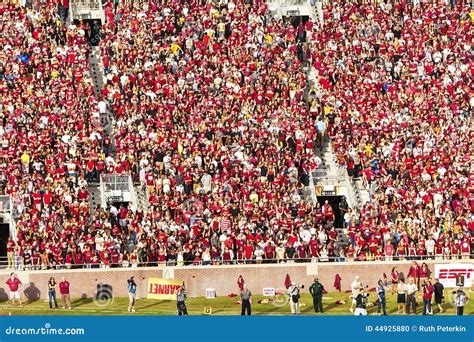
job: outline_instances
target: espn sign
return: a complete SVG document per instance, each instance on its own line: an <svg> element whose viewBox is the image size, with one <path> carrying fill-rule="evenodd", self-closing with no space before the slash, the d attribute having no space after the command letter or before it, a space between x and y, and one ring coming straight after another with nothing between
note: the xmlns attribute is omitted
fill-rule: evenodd
<svg viewBox="0 0 474 342"><path fill-rule="evenodd" d="M439 280L445 287L452 288L456 287L456 277L459 275L464 276L464 287L471 287L473 283L474 273L474 265L471 263L467 263L463 264L435 264L435 275L434 277L439 279Z"/></svg>

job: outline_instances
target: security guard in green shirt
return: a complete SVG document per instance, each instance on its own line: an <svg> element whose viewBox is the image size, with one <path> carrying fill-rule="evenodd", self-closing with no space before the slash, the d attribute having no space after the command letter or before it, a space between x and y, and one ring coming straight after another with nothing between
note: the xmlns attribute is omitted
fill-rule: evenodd
<svg viewBox="0 0 474 342"><path fill-rule="evenodd" d="M323 313L322 297L324 292L324 286L320 283L318 278L314 278L314 283L310 286L309 291L313 298L313 301L314 309L316 313L320 312Z"/></svg>

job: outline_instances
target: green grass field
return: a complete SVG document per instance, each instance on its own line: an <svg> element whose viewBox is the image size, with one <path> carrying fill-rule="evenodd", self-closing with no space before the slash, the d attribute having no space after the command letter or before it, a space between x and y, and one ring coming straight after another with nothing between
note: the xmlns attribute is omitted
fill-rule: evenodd
<svg viewBox="0 0 474 342"><path fill-rule="evenodd" d="M176 303L172 301L163 301L147 299L138 299L135 313L127 313L128 298L114 298L111 302L95 301L91 299L79 299L73 300L73 310L50 310L48 302L43 300L25 303L23 307L13 307L7 302L0 303L0 315L176 315ZM188 298L187 303L189 315L204 315L204 307L212 307L212 315L240 315L240 305L235 303L239 298L220 297L213 299L197 298ZM349 309L351 304L348 293L329 293L323 296L323 303L325 311L324 315L351 315ZM268 303L259 305L258 301L267 297L253 296L252 315L290 315L289 303L285 303L287 296L277 296L278 304ZM304 293L301 299L302 306L301 315L315 315L313 308L311 295ZM388 294L387 301L387 310L389 315L397 315L396 300L395 295ZM445 311L442 315L455 315L455 307L449 303L449 298L443 306ZM464 311L466 315L474 315L474 298L467 303ZM418 297L417 314L422 315L422 304L421 297ZM377 314L377 306L370 306L368 310L368 315ZM375 294L371 292L371 301L375 301ZM437 307L433 309L435 315L439 315ZM344 300L346 304L336 304L340 300ZM469 293L471 299L473 294Z"/></svg>

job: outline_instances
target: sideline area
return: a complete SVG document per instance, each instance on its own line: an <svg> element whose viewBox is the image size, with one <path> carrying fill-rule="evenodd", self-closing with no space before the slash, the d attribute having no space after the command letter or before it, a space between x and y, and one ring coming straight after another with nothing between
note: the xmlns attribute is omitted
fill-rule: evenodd
<svg viewBox="0 0 474 342"><path fill-rule="evenodd" d="M27 304L22 308L13 308L5 302L0 303L0 315L82 315L86 316L93 315L176 315L176 302L159 300L139 299L136 306L136 313L127 313L128 298L115 298L109 302L89 299L73 299L73 310L54 309L50 310L47 301L39 300ZM237 302L239 297L230 298L226 296L213 299L207 299L202 297L188 298L187 303L189 315L204 315L204 307L212 307L212 315L240 315L240 306ZM275 299L278 303L257 303L270 297L255 296L252 311L252 315L290 315L289 303L284 304L288 295L278 295ZM323 315L352 315L349 310L351 304L348 293L340 293L332 292L324 295L323 299L324 311ZM301 299L304 304L301 308L301 315L315 315L313 308L311 296L307 293L303 293ZM396 315L396 295L387 294L387 311L389 315ZM449 298L443 306L444 315L455 315L455 307L449 303ZM470 299L465 308L465 314L470 315L474 314L474 301ZM376 304L368 307L368 315L377 315L377 309ZM418 298L417 314L421 315L421 298ZM371 292L369 303L373 303L376 297L375 293ZM438 316L436 307L433 312Z"/></svg>

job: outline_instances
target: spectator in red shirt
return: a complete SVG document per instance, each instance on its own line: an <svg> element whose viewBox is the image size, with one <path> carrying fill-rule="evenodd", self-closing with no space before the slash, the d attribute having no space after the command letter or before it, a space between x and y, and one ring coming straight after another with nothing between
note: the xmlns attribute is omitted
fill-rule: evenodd
<svg viewBox="0 0 474 342"><path fill-rule="evenodd" d="M419 275L420 281L419 279L420 284L422 284L430 278L431 272L428 266L424 261L419 269Z"/></svg>
<svg viewBox="0 0 474 342"><path fill-rule="evenodd" d="M387 243L384 248L384 252L386 257L385 260L390 261L394 260L393 259L394 251L395 251L393 245L391 243Z"/></svg>
<svg viewBox="0 0 474 342"><path fill-rule="evenodd" d="M276 262L275 248L270 240L264 248L264 252L265 258L266 259L269 261L265 261L268 262L272 263Z"/></svg>
<svg viewBox="0 0 474 342"><path fill-rule="evenodd" d="M408 281L413 280L413 281L418 287L419 283L420 267L416 261L413 261L411 265L407 274L407 277Z"/></svg>
<svg viewBox="0 0 474 342"><path fill-rule="evenodd" d="M11 196L19 213L16 219L19 240L26 245L17 251L22 258L38 245L43 268L62 267L76 258L64 257L64 250L84 252L88 244L87 263L107 265L115 245L144 265L155 260L154 253L161 248L169 261L178 246L186 244L187 260L193 260L209 247L217 264L224 246L211 243L212 236L227 230L230 264L242 257L241 245L233 242L246 229L244 240L260 251L268 241L288 245L290 251L300 245L296 258L308 258L325 251L334 258L333 237L306 248L312 230L327 236L333 226L333 207L304 205L304 191L313 170L320 164L313 148L318 126L329 135L339 166L369 192L371 202L351 211L349 230L352 244L344 253L352 260L381 259L380 247L391 260L391 243L396 259L424 257L428 252L421 241L433 234L442 259L465 257L472 247L458 244L473 229L470 167L472 131L469 115L474 104L472 91L471 22L464 21L470 10L465 1L452 8L435 1L412 9L405 3L368 2L358 6L346 1L334 1L324 8L325 23L316 31L310 23L295 30L289 23L265 18L266 6L245 6L243 0L235 0L216 9L205 2L192 3L184 15L182 7L154 0L142 3L118 2L121 29L117 31L111 2L105 5L107 17L99 50L104 66L104 87L97 99L88 72L89 47L86 40L90 28L84 23L67 26L58 22L45 11L28 11L8 5L2 11L1 59L4 67L0 81L1 134L5 163L0 163L5 178L4 193ZM129 175L146 186L145 205L134 212L120 211L118 233L105 208L90 209L86 188L96 172ZM301 68L303 32L307 59L317 78L311 93L311 114L304 96L309 81ZM111 128L114 136L106 136L99 117L110 109L116 118ZM50 9L58 2L46 1ZM198 216L200 225L191 227ZM404 25L398 24L402 12ZM60 1L65 9L69 1Z"/></svg>
<svg viewBox="0 0 474 342"><path fill-rule="evenodd" d="M13 241L10 237L7 242L7 269L13 269L15 266L15 247L16 245L14 241Z"/></svg>
<svg viewBox="0 0 474 342"><path fill-rule="evenodd" d="M19 278L18 278L14 272L10 273L10 277L5 283L8 287L10 292L10 296L9 297L12 305L15 305L15 301L17 300L20 307L24 306L22 304L20 290L22 283Z"/></svg>
<svg viewBox="0 0 474 342"><path fill-rule="evenodd" d="M423 307L423 315L431 315L433 314L432 309L432 297L434 292L434 288L430 281L428 280L424 280L422 284Z"/></svg>
<svg viewBox="0 0 474 342"><path fill-rule="evenodd" d="M59 287L60 293L63 303L63 309L72 309L70 295L70 283L67 281L65 277L62 277L60 284L59 282Z"/></svg>

